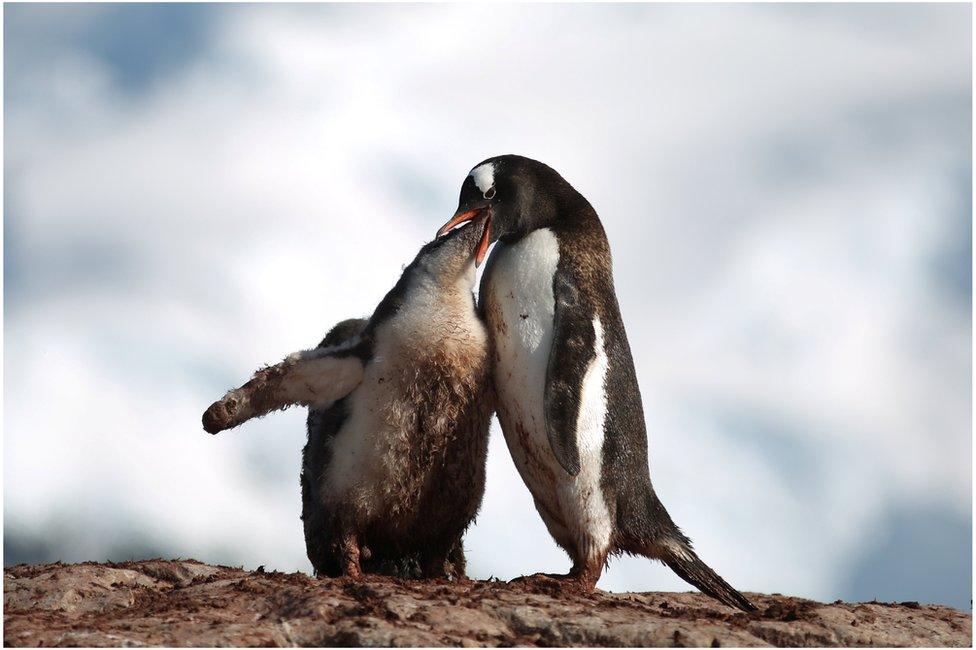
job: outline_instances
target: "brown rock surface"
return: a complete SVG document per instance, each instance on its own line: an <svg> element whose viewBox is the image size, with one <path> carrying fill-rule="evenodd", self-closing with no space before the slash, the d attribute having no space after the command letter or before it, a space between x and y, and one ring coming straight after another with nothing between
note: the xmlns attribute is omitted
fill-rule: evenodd
<svg viewBox="0 0 976 650"><path fill-rule="evenodd" d="M193 646L316 645L413 646L548 645L640 646L833 646L837 645L926 646L972 646L971 616L950 608L906 603L823 604L798 598L749 594L760 610L755 615L736 612L696 593L648 593L575 595L545 581L535 583L402 581L374 576L362 583L346 579L318 580L301 573L253 572L186 561L156 560L116 564L24 565L4 568L4 645L9 646Z"/></svg>

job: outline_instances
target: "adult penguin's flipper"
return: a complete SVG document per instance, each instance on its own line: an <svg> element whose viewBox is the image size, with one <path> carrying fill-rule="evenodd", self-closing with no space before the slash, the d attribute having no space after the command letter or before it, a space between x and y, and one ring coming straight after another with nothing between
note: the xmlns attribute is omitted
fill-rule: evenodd
<svg viewBox="0 0 976 650"><path fill-rule="evenodd" d="M555 304L552 345L548 362L544 396L547 433L551 448L560 465L571 475L576 476L580 470L580 456L577 441L577 424L580 411L583 381L590 363L595 356L595 332L593 324L593 313L581 303L579 291L561 268L554 277L553 286Z"/></svg>
<svg viewBox="0 0 976 650"><path fill-rule="evenodd" d="M203 416L203 428L211 434L237 426L250 419L294 405L302 405L317 408L326 408L347 395L362 382L365 362L357 356L349 354L347 348L318 348L291 355L280 363L260 370L244 385L230 392L209 407Z"/></svg>

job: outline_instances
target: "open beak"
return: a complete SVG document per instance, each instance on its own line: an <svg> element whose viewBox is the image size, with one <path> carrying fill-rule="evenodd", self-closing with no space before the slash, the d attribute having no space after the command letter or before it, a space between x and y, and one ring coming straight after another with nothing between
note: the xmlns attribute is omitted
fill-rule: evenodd
<svg viewBox="0 0 976 650"><path fill-rule="evenodd" d="M490 243L491 215L490 209L482 207L458 213L438 230L437 238L448 232L459 224L471 221L477 218L483 214L486 214L486 219L483 231L477 247L475 261L477 266L481 265L487 253Z"/></svg>

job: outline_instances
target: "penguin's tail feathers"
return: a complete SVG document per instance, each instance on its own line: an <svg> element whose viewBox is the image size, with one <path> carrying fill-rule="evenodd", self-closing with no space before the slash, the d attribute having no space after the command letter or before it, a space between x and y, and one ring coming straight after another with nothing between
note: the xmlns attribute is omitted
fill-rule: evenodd
<svg viewBox="0 0 976 650"><path fill-rule="evenodd" d="M750 612L758 609L748 599L729 584L699 558L687 541L669 538L657 544L655 555L671 568L681 578L697 588L703 593L731 607Z"/></svg>

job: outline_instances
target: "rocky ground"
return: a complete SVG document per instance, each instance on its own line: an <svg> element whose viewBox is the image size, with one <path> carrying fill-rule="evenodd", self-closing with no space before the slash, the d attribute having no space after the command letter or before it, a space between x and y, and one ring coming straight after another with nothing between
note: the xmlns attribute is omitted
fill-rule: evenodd
<svg viewBox="0 0 976 650"><path fill-rule="evenodd" d="M317 580L301 573L253 572L186 561L155 560L115 564L25 565L4 568L4 646L212 646L217 645L416 646L545 645L638 646L833 646L837 645L924 646L972 646L971 616L950 608L909 603L825 604L791 597L748 594L759 607L757 614L738 613L696 593L649 593L574 595L547 581L534 584L474 581L459 584L374 578L362 583L346 579Z"/></svg>

